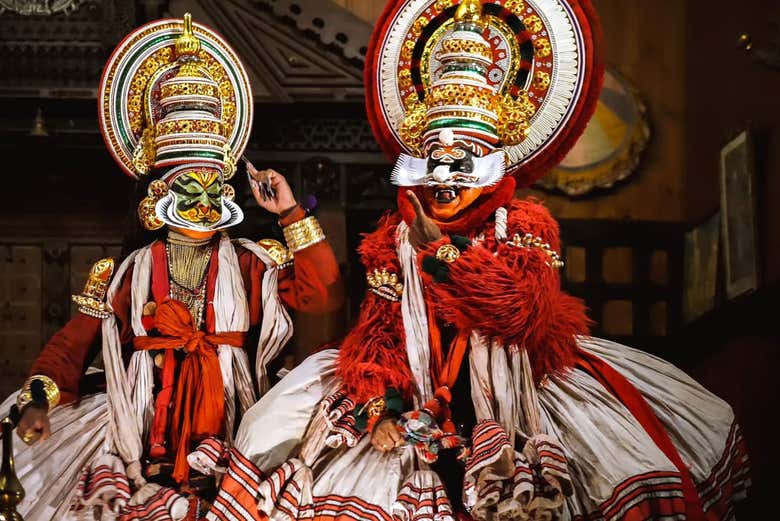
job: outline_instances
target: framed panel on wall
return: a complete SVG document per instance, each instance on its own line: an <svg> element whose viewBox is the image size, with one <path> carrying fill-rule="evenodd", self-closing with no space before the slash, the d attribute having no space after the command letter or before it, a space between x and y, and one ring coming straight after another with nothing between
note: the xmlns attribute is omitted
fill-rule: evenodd
<svg viewBox="0 0 780 521"><path fill-rule="evenodd" d="M722 147L720 155L721 218L725 283L725 291L728 298L733 298L758 288L757 235L754 148L749 130L744 130Z"/></svg>

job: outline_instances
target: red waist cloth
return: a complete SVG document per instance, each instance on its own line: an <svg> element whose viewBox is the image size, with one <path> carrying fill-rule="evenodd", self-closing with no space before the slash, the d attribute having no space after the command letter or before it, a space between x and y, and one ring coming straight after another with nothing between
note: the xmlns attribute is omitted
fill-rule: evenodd
<svg viewBox="0 0 780 521"><path fill-rule="evenodd" d="M224 423L224 392L221 371L216 350L218 345L223 344L242 348L245 337L244 332L230 332L210 334L195 329L190 312L184 304L178 301L167 299L157 307L155 315L155 327L162 336L150 337L139 336L134 338L133 342L136 349L149 350L171 350L181 348L187 353L182 363L175 394L171 396L170 390L159 393L155 411L165 415L171 400L175 401L170 429L171 448L176 451L173 478L180 483L188 481L189 468L186 457L190 449L190 440L194 437L200 438L220 434ZM154 432L165 428L165 423L156 420L151 437L164 439L164 432ZM166 364L171 357L166 355Z"/></svg>

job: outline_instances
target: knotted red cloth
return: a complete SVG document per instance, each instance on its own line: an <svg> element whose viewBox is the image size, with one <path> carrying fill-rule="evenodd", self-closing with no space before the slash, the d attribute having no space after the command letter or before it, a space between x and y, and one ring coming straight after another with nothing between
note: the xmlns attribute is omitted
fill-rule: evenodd
<svg viewBox="0 0 780 521"><path fill-rule="evenodd" d="M189 475L189 466L186 459L192 438L203 438L214 435L220 435L224 424L224 389L217 351L217 345L229 345L233 347L244 347L245 332L229 332L210 334L196 329L190 312L184 304L175 300L167 299L157 307L155 314L155 327L162 336L137 336L134 340L135 349L150 350L169 350L182 348L187 354L181 365L175 394L173 415L170 427L171 448L176 451L173 478L179 483L186 483Z"/></svg>

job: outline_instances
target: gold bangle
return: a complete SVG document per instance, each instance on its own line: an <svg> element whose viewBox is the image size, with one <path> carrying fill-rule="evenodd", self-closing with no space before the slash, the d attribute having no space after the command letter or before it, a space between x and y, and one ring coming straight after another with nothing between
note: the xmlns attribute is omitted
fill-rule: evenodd
<svg viewBox="0 0 780 521"><path fill-rule="evenodd" d="M34 380L42 382L48 406L50 410L57 406L60 400L60 392L58 387L52 379L44 375L33 375L25 382L17 399L17 406L20 412L27 406L34 402L31 390L31 385Z"/></svg>
<svg viewBox="0 0 780 521"><path fill-rule="evenodd" d="M323 231L315 217L310 216L287 226L283 228L283 233L289 249L294 253L299 251L324 240L325 236Z"/></svg>

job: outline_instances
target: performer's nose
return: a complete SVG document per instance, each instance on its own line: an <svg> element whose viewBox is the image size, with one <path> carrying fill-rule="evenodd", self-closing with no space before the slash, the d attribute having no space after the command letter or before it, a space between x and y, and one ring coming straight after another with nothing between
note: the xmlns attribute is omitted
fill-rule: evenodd
<svg viewBox="0 0 780 521"><path fill-rule="evenodd" d="M449 180L451 176L450 167L447 165L439 165L432 171L432 176L435 181L439 183L445 183Z"/></svg>

